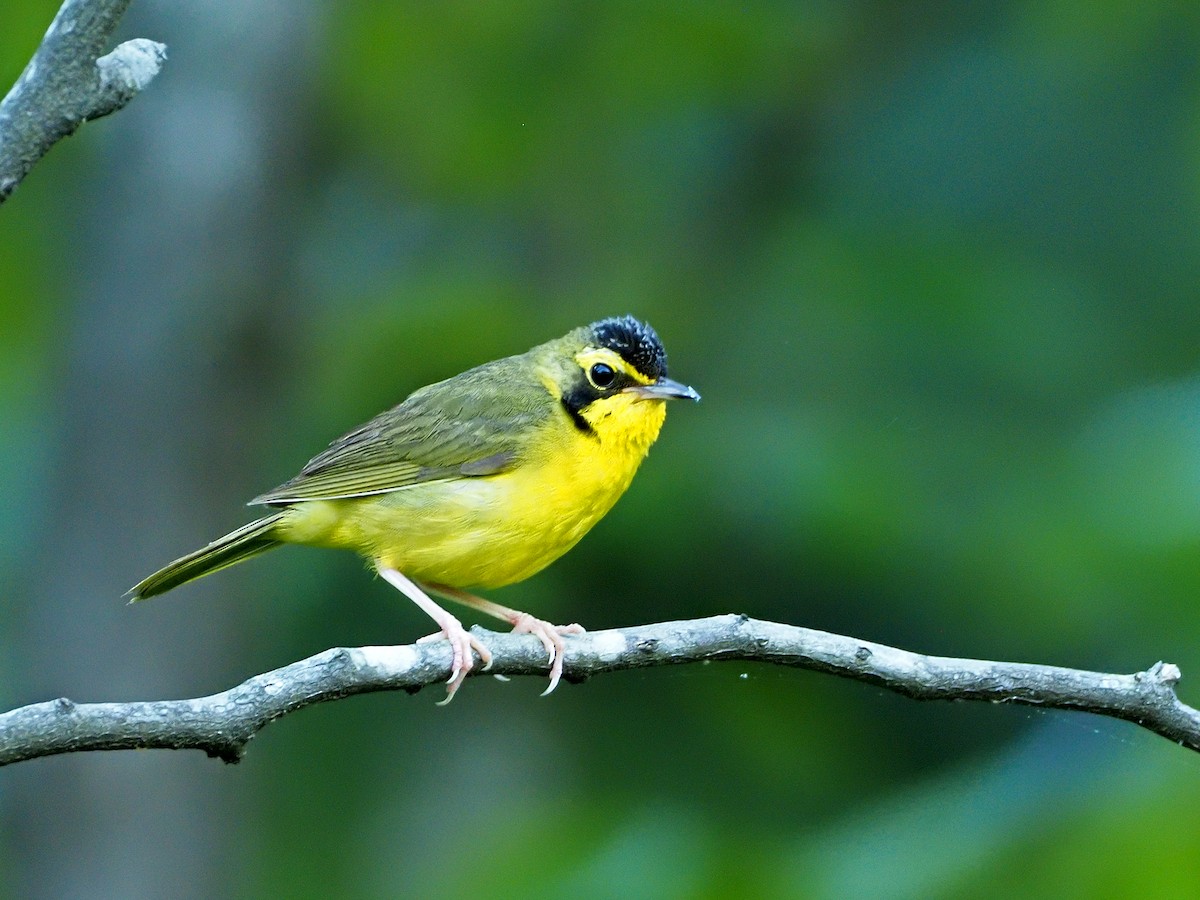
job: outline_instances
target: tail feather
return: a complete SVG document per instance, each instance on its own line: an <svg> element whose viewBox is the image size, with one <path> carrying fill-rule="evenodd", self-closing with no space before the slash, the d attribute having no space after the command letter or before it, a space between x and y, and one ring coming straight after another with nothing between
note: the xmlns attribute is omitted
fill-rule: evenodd
<svg viewBox="0 0 1200 900"><path fill-rule="evenodd" d="M278 546L281 542L273 536L275 527L285 513L281 511L250 523L216 540L204 547L174 561L137 584L130 591L134 602L146 599L203 576L222 569Z"/></svg>

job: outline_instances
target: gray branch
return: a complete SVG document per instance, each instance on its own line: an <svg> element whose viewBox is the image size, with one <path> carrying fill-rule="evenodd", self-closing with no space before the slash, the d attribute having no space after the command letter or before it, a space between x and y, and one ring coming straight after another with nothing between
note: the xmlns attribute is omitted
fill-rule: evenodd
<svg viewBox="0 0 1200 900"><path fill-rule="evenodd" d="M1181 674L1176 666L1159 662L1146 671L1124 676L1050 666L929 656L835 634L730 615L593 632L567 638L564 678L575 683L609 671L705 661L752 661L820 671L868 682L919 700L970 700L1031 705L1089 712L1130 721L1193 750L1200 751L1200 712L1180 702L1174 691ZM0 715L0 765L66 752L144 748L198 749L227 762L238 762L254 735L271 722L305 706L366 692L402 689L413 693L448 679L452 654L444 641L403 646L336 648L254 677L226 691L197 699L118 703L75 703L65 698L26 706ZM548 667L540 642L529 635L497 634L476 628L494 654L493 675L546 675Z"/></svg>
<svg viewBox="0 0 1200 900"><path fill-rule="evenodd" d="M146 39L129 40L103 56L113 33L130 0L65 0L33 57L0 105L0 203L7 199L36 162L59 140L75 132L87 120L98 118L120 109L153 80L166 58L166 46Z"/></svg>

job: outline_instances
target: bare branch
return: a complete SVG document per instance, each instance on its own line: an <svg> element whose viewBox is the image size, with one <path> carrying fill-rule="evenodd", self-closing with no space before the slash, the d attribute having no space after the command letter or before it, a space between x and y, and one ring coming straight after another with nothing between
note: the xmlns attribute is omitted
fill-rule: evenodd
<svg viewBox="0 0 1200 900"><path fill-rule="evenodd" d="M1143 673L1116 675L1050 666L929 656L835 634L730 615L593 632L568 638L564 677L575 682L609 671L713 660L755 661L815 670L868 682L916 699L967 700L1023 704L1089 712L1131 721L1195 751L1200 751L1200 712L1178 701L1173 687L1181 675L1174 665L1158 663ZM122 703L76 703L65 699L35 704L0 714L0 765L63 752L143 748L198 749L231 763L239 760L253 736L270 722L306 706L364 692L402 689L411 692L446 681L452 657L445 641L393 647L336 648L252 678L224 692L197 699ZM498 634L478 629L494 655L493 675L545 675L548 667L540 641L528 635Z"/></svg>
<svg viewBox="0 0 1200 900"><path fill-rule="evenodd" d="M84 122L119 110L154 79L167 55L164 44L138 38L121 44L109 54L102 55L119 20L131 0L65 0L30 62L0 105L0 203L4 202L34 165L58 140L73 133Z"/></svg>

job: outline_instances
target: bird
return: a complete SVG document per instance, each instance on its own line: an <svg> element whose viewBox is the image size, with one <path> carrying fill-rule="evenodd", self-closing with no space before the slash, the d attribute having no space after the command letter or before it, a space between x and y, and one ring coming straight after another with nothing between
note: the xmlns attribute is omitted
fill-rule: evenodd
<svg viewBox="0 0 1200 900"><path fill-rule="evenodd" d="M270 512L167 565L131 588L132 602L147 599L287 543L351 550L365 558L377 573L432 618L439 630L421 641L446 639L452 647L452 666L444 704L449 703L473 667L476 652L486 672L493 660L489 648L429 595L438 595L509 623L515 632L536 635L548 654L550 694L561 680L566 636L584 632L578 624L558 626L467 592L499 588L531 577L572 548L611 508L628 487L664 424L667 401L701 399L695 389L667 377L667 353L654 329L630 315L601 319L519 354L488 362L413 392L405 400L334 441L289 480L249 501Z"/></svg>

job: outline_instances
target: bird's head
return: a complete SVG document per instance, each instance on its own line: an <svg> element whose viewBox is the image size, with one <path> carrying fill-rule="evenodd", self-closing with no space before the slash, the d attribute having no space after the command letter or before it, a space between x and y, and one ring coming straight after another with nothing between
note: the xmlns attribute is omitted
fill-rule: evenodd
<svg viewBox="0 0 1200 900"><path fill-rule="evenodd" d="M612 440L648 446L656 437L665 416L665 401L676 399L700 400L699 395L694 389L667 377L667 356L660 339L651 327L629 316L604 319L578 329L545 347L553 347L554 363L545 369L544 384L557 396L576 428L605 442Z"/></svg>

